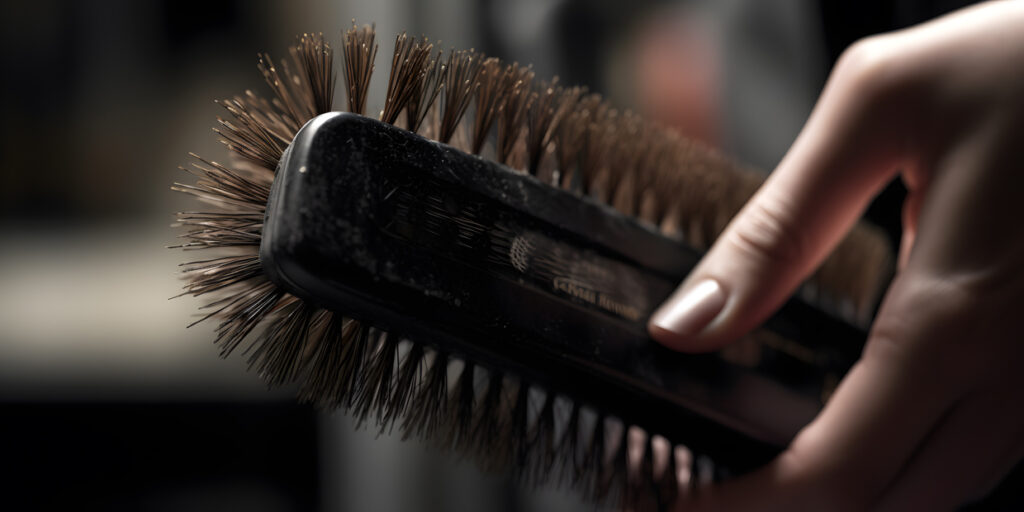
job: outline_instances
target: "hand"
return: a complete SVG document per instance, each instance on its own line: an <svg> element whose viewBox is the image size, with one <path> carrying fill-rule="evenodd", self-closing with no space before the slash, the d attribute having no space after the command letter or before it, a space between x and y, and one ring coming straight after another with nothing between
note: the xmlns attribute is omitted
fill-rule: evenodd
<svg viewBox="0 0 1024 512"><path fill-rule="evenodd" d="M947 510L983 495L1024 456L1024 198L1024 2L1003 1L972 7L917 27L860 41L841 57L804 129L774 173L732 222L691 275L652 318L649 331L659 342L680 351L705 351L718 348L759 324L809 275L858 218L870 199L899 173L910 191L905 203L898 273L885 297L863 353L818 417L800 432L781 456L759 471L698 493L687 507L732 510Z"/></svg>

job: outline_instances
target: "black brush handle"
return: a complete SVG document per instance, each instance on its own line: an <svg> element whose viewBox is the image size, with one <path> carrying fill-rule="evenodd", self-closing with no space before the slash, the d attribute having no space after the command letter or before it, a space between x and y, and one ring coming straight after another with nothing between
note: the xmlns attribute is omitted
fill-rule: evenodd
<svg viewBox="0 0 1024 512"><path fill-rule="evenodd" d="M859 357L864 332L796 299L790 302L747 342L756 355L744 358L676 354L650 340L644 328L648 317L695 265L700 255L684 244L606 206L544 184L534 178L380 122L356 115L333 113L317 117L300 130L283 159L272 188L260 252L261 263L273 281L303 299L499 369L506 369L687 446L740 473L768 461L819 411L826 388Z"/></svg>

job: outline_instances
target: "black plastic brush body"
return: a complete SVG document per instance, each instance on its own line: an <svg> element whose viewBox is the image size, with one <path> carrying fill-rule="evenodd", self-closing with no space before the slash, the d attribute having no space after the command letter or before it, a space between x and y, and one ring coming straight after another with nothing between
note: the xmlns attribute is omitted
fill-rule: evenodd
<svg viewBox="0 0 1024 512"><path fill-rule="evenodd" d="M311 120L300 130L283 157L272 186L259 254L264 270L275 284L304 300L453 355L470 357L481 365L516 372L524 381L558 392L708 456L725 472L743 472L769 461L818 411L830 379L843 374L857 357L866 333L825 312L794 298L754 336L788 340L775 346L761 342L757 362L738 363L716 355L685 355L665 350L647 337L645 321L697 262L699 254L683 243L660 234L657 229L596 202L542 183L533 177L386 124L354 114L329 113ZM814 360L800 360L801 350L814 355Z"/></svg>

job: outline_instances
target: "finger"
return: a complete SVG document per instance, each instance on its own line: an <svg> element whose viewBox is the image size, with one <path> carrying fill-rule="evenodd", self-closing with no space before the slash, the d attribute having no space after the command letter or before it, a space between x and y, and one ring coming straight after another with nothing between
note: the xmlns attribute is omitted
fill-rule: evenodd
<svg viewBox="0 0 1024 512"><path fill-rule="evenodd" d="M878 510L935 510L950 509L982 496L993 483L1005 476L1022 455L1021 437L1024 432L1024 409L1019 407L1018 386L976 393L962 401L930 436L902 473L901 477L885 494L878 505Z"/></svg>
<svg viewBox="0 0 1024 512"><path fill-rule="evenodd" d="M845 56L798 139L776 170L725 230L703 260L666 303L652 317L649 329L655 339L677 350L700 351L716 348L742 334L763 320L811 273L860 215L870 199L895 173L903 148L895 134L901 121L898 104L880 83L878 68L886 66L884 59L876 57L872 45L862 44Z"/></svg>
<svg viewBox="0 0 1024 512"><path fill-rule="evenodd" d="M767 467L751 475L729 482L697 498L697 504L710 510L828 510L837 503L849 504L852 509L868 508L886 489L934 427L948 412L962 395L963 378L952 378L948 366L935 363L942 356L920 352L921 340L941 340L943 335L963 340L969 328L948 312L963 306L955 301L941 300L941 285L931 286L923 278L908 279L902 276L895 282L883 307L864 356L851 370L819 416L798 434L787 450ZM907 310L916 310L921 317L908 317Z"/></svg>
<svg viewBox="0 0 1024 512"><path fill-rule="evenodd" d="M884 489L931 427L942 415L948 403L939 396L920 389L911 392L889 393L884 400L878 400L882 387L910 384L889 369L862 363L851 372L833 400L818 419L801 432L789 449L767 467L753 474L720 485L710 492L700 494L691 506L696 510L758 510L771 511L828 509L837 502L850 504L852 509L865 509ZM923 391L928 399L918 400L912 395Z"/></svg>

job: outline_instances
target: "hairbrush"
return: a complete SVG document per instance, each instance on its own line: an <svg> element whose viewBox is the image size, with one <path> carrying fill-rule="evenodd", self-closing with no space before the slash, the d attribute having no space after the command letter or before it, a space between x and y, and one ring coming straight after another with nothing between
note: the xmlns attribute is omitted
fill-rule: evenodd
<svg viewBox="0 0 1024 512"><path fill-rule="evenodd" d="M857 226L796 296L760 328L721 353L689 356L661 348L646 335L646 319L696 264L704 250L758 186L761 175L628 111L618 111L586 89L538 80L530 68L467 51L438 52L428 39L397 36L383 110L375 119L365 115L377 46L372 26L354 26L343 35L344 84L348 113L332 112L335 84L333 50L322 35L301 35L279 67L265 54L257 66L274 94L269 100L251 91L221 103L230 115L215 130L232 154L230 166L199 158L189 170L198 180L173 187L215 207L211 211L178 213L185 250L212 250L216 255L183 264L186 295L211 296L199 321L217 320L216 342L225 356L241 347L251 366L271 385L296 384L301 398L327 408L344 408L381 429L424 438L473 457L487 469L509 469L525 481L567 483L596 501L614 497L661 508L700 483L746 472L767 462L816 414L834 385L860 354L867 326L890 271L890 250L882 235L866 225Z"/></svg>

